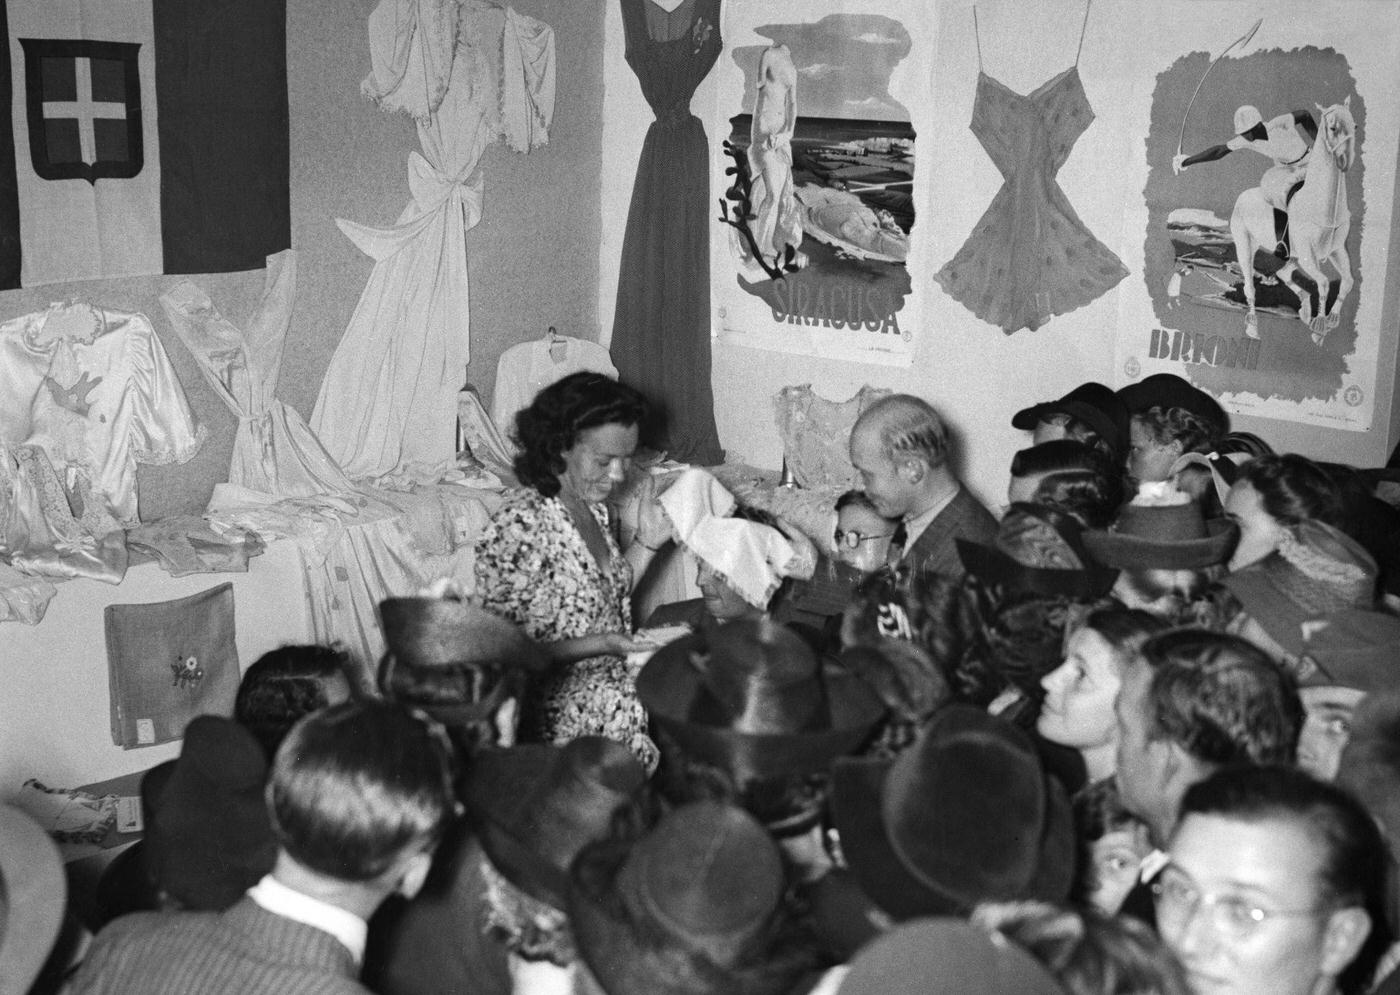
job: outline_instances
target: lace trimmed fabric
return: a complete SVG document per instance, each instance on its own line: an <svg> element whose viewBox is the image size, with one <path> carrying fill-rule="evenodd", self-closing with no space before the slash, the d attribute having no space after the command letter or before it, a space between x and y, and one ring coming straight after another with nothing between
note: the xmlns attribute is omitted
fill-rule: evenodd
<svg viewBox="0 0 1400 995"><path fill-rule="evenodd" d="M849 436L858 417L876 401L892 393L889 389L866 385L844 402L831 401L815 393L810 384L782 388L774 398L775 416L787 466L802 488L827 487L839 493L854 485L856 473L849 459Z"/></svg>
<svg viewBox="0 0 1400 995"><path fill-rule="evenodd" d="M547 961L561 967L568 967L576 959L576 949L566 913L518 889L499 873L483 853L479 859L481 875L486 884L485 899L486 910L484 932L501 941L507 950L529 961Z"/></svg>
<svg viewBox="0 0 1400 995"><path fill-rule="evenodd" d="M1128 275L1118 257L1095 237L1081 221L1054 178L1078 138L1095 118L1075 65L1024 96L983 72L979 72L971 129L1006 180L957 254L934 276L944 290L980 318L1010 334L1022 328L1037 329L1052 318L1091 303Z"/></svg>

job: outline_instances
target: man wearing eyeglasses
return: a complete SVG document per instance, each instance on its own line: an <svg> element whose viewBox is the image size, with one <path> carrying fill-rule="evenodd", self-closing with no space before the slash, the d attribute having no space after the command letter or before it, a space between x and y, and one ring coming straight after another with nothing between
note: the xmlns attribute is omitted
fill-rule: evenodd
<svg viewBox="0 0 1400 995"><path fill-rule="evenodd" d="M1273 766L1223 770L1186 791L1180 820L1168 848L1169 861L1153 885L1159 933L1184 966L1194 995L1329 995L1338 991L1338 978L1358 956L1373 924L1369 912L1386 875L1386 853L1379 831L1360 804L1344 792L1291 767Z"/></svg>

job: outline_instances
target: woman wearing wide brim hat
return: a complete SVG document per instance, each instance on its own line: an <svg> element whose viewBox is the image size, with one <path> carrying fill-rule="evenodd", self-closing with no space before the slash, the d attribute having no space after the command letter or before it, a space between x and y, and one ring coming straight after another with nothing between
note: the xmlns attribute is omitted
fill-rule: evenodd
<svg viewBox="0 0 1400 995"><path fill-rule="evenodd" d="M701 801L672 810L636 839L625 834L584 848L572 867L569 914L580 956L590 975L608 995L778 995L804 989L803 980L815 978L816 949L796 923L786 903L787 884L781 854L765 829L743 809L715 801Z"/></svg>
<svg viewBox="0 0 1400 995"><path fill-rule="evenodd" d="M847 671L824 669L806 643L791 630L767 620L744 620L697 632L665 646L654 654L637 677L637 693L655 723L690 756L728 770L736 782L823 771L834 758L856 749L884 715L884 707L870 687Z"/></svg>
<svg viewBox="0 0 1400 995"><path fill-rule="evenodd" d="M874 934L867 915L852 914L851 903L870 903L897 921L928 915L965 915L979 902L1030 899L1064 901L1073 882L1076 847L1071 809L1063 787L1044 770L1029 736L1011 723L972 706L953 703L937 712L914 746L893 760L843 759L834 764L832 809L847 864L859 890L841 889L837 871L816 892L817 916L836 948L852 949Z"/></svg>
<svg viewBox="0 0 1400 995"><path fill-rule="evenodd" d="M1090 600L1104 596L1112 588L1117 572L1095 561L1085 548L1081 526L1069 515L1054 508L1028 503L1014 503L1002 519L994 543L988 544L962 539L957 540L959 556L968 573L984 584L1008 592Z"/></svg>
<svg viewBox="0 0 1400 995"><path fill-rule="evenodd" d="M53 841L29 815L17 807L0 802L0 995L24 995L43 969L62 927L67 899L67 884L58 850Z"/></svg>

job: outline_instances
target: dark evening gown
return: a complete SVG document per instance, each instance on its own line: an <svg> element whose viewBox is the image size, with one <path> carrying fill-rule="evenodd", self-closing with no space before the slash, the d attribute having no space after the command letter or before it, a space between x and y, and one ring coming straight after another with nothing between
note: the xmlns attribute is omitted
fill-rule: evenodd
<svg viewBox="0 0 1400 995"><path fill-rule="evenodd" d="M946 291L980 318L1010 334L1021 328L1036 329L1052 318L1090 303L1116 285L1128 272L1116 255L1097 239L1081 221L1054 178L1077 140L1095 118L1075 65L1024 96L980 71L970 128L1006 180L960 250L934 277Z"/></svg>
<svg viewBox="0 0 1400 995"><path fill-rule="evenodd" d="M627 58L656 117L645 136L626 225L610 351L621 379L644 393L664 419L664 425L645 432L643 441L680 460L701 465L719 464L723 459L714 419L711 374L709 265L709 179L708 144L703 125L688 107L696 88L713 67L720 51L720 0L686 0L669 15L649 0L621 0Z"/></svg>

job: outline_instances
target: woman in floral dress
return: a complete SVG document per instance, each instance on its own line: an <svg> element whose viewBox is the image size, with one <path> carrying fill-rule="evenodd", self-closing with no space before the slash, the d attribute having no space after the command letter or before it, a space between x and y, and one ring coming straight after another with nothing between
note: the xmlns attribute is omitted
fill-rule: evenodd
<svg viewBox="0 0 1400 995"><path fill-rule="evenodd" d="M606 500L626 475L646 408L638 392L599 373L575 373L544 389L516 418L515 437L521 450L514 463L521 486L509 494L479 538L475 550L478 593L483 606L515 621L547 648L558 666L526 699L520 740L561 743L583 735L601 735L628 745L649 770L655 768L657 749L647 734L647 715L635 696L634 675L624 659L628 653L652 647L632 638L630 591L659 547L670 538L669 526L650 494L643 502L636 537L624 554L620 548Z"/></svg>

